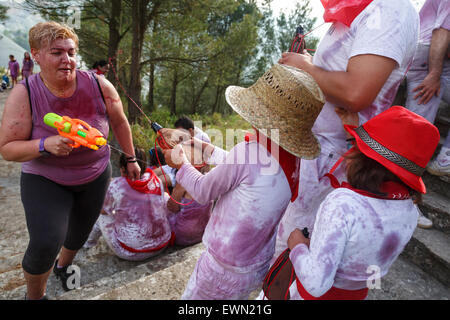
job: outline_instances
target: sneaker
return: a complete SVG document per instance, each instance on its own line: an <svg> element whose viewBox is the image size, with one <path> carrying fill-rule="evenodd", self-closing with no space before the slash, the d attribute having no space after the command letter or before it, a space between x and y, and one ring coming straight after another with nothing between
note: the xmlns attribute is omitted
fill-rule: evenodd
<svg viewBox="0 0 450 320"><path fill-rule="evenodd" d="M437 176L441 176L450 175L450 148L446 148L442 147L441 151L435 160L431 161L427 167L427 171L432 174Z"/></svg>
<svg viewBox="0 0 450 320"><path fill-rule="evenodd" d="M69 265L64 267L60 268L57 267L58 263L58 260L56 260L53 270L54 273L57 278L61 280L62 286L65 291L66 291L74 290L69 288L68 289L67 282L69 278L72 274L67 272Z"/></svg>
<svg viewBox="0 0 450 320"><path fill-rule="evenodd" d="M429 229L433 227L433 224L431 220L425 217L421 211L419 209L419 214L417 226L423 229Z"/></svg>

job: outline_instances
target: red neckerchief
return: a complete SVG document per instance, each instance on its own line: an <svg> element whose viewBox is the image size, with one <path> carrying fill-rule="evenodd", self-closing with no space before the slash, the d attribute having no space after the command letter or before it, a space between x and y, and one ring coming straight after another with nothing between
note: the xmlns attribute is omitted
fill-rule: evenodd
<svg viewBox="0 0 450 320"><path fill-rule="evenodd" d="M279 150L279 159L276 159L279 163L288 181L292 196L290 201L292 202L296 199L298 195L299 181L299 175L295 172L297 168L296 165L297 157L288 152L281 147L277 145ZM255 136L254 134L247 133L245 137L245 141L247 142L256 140L259 144L263 145L272 155L271 151L271 147L272 143L276 146L276 143L271 141L267 136L266 139L266 144L259 140L259 134Z"/></svg>
<svg viewBox="0 0 450 320"><path fill-rule="evenodd" d="M175 245L175 233L173 232L172 231L170 239L166 242L158 246L153 248L143 249L135 249L128 246L119 240L119 244L122 245L120 246L130 252L135 253L146 253L155 252L160 250L166 247L171 247Z"/></svg>
<svg viewBox="0 0 450 320"><path fill-rule="evenodd" d="M131 187L132 188L137 191L143 193L148 194L152 194L161 195L162 193L161 188L159 184L159 180L154 172L149 168L147 168L145 172L150 173L150 177L148 179L144 180L140 180L132 181L127 177L126 176L126 180ZM151 182L155 187L156 188L150 189L148 187Z"/></svg>
<svg viewBox="0 0 450 320"><path fill-rule="evenodd" d="M349 27L353 21L373 0L321 0L325 10L323 18L325 22L334 22L338 21L344 24Z"/></svg>
<svg viewBox="0 0 450 320"><path fill-rule="evenodd" d="M328 177L330 179L330 183L333 188L346 188L364 196L380 199L397 200L404 200L410 198L410 194L408 189L402 185L396 182L391 181L383 182L380 188L380 194L371 193L371 192L354 188L347 182L340 183L337 179L333 174L337 167L341 164L343 160L346 155L353 151L353 148L351 148L337 161L329 173L325 174L325 177Z"/></svg>

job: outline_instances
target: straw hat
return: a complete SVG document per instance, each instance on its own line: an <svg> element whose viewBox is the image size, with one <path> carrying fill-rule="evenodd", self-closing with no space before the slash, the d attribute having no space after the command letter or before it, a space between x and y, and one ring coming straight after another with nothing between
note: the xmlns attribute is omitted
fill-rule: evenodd
<svg viewBox="0 0 450 320"><path fill-rule="evenodd" d="M258 130L265 129L269 138L271 138L271 129L279 129L279 141L274 141L287 151L298 157L306 159L315 159L320 153L320 145L311 130L317 117L321 111L325 101L324 95L318 85L310 75L302 70L288 66L276 64L272 67L249 88L231 86L226 89L225 96L228 103L235 111Z"/></svg>
<svg viewBox="0 0 450 320"><path fill-rule="evenodd" d="M400 106L393 106L368 121L360 127L356 127L345 125L344 127L355 139L359 150L367 156L378 162L400 178L405 183L413 189L422 193L426 193L426 188L421 177L439 142L440 137L438 129L426 119Z"/></svg>

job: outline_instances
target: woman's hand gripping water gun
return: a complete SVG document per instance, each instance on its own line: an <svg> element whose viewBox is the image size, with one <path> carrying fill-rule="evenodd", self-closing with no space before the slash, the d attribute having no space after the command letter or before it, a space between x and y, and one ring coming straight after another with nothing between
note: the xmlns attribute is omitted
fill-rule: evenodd
<svg viewBox="0 0 450 320"><path fill-rule="evenodd" d="M107 144L107 140L104 138L102 133L98 130L92 127L84 121L77 119L73 119L67 116L62 117L54 113L47 113L44 117L44 123L51 127L56 128L59 134L64 137L74 141L74 144L69 145L74 148L77 148L81 145L89 148L94 150L98 150L99 146L103 146Z"/></svg>

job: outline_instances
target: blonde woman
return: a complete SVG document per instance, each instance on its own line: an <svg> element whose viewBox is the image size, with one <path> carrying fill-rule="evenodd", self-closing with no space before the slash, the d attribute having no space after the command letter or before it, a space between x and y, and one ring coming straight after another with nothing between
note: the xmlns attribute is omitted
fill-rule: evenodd
<svg viewBox="0 0 450 320"><path fill-rule="evenodd" d="M30 241L22 262L27 286L27 299L45 299L45 293L47 280L53 266L56 274L62 281L64 289L68 290L67 279L70 275L66 271L71 264L78 250L82 247L99 215L111 175L109 146L105 146L96 151L83 147L73 149L71 145L72 141L57 134L56 130L44 124L43 117L46 113L51 112L83 120L99 130L104 136L108 137L109 123L124 152L130 155L127 165L128 176L133 180L140 176L140 169L135 160L131 132L118 94L112 85L103 78L96 78L90 73L76 69L77 63L78 38L72 29L55 22L44 22L36 25L30 29L29 38L32 56L39 65L42 72L30 76L14 88L7 100L0 129L0 152L4 159L10 161L22 162L21 187L21 195L26 217ZM54 263L59 252L59 260Z"/></svg>

